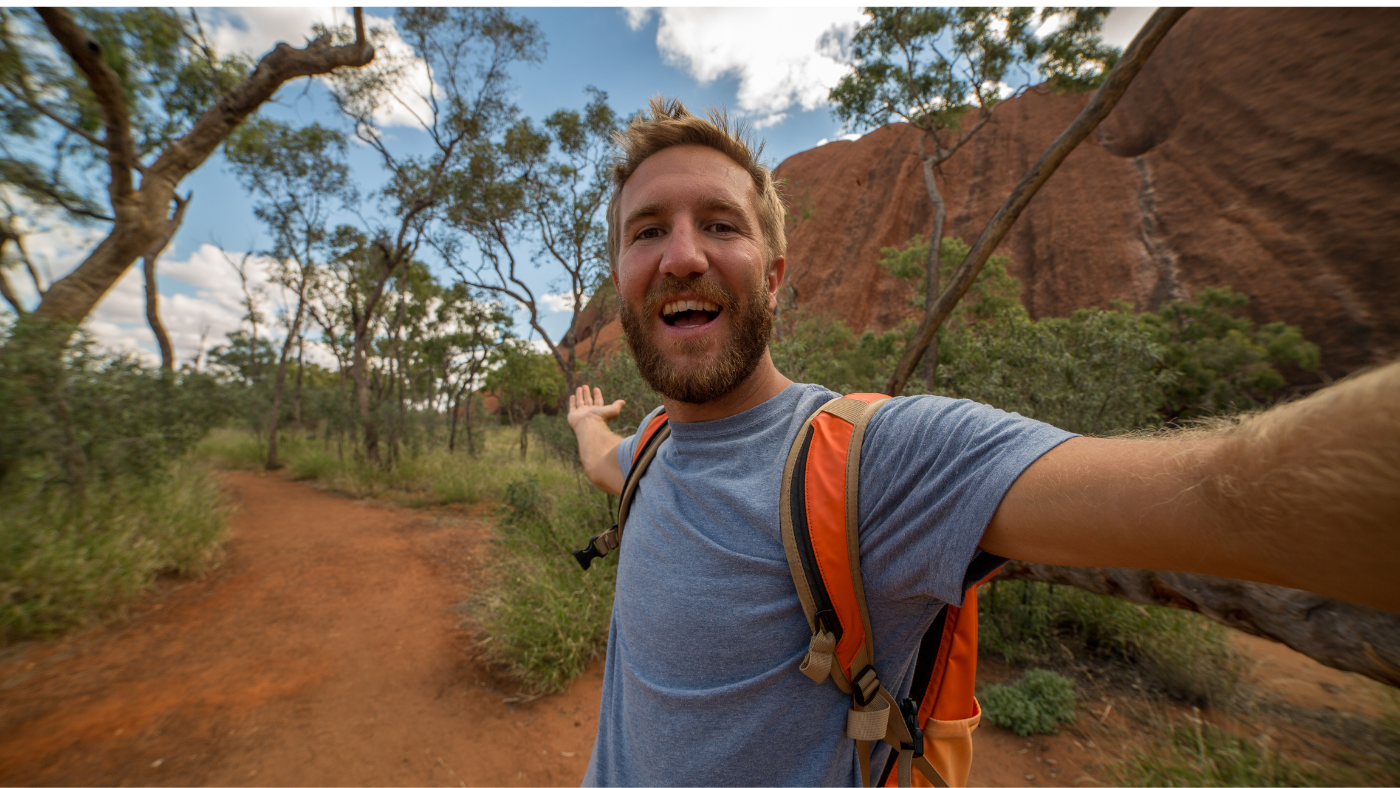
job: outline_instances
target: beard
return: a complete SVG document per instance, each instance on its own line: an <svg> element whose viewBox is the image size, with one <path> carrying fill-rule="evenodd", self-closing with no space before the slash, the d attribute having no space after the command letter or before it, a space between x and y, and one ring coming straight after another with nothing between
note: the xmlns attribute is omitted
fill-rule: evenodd
<svg viewBox="0 0 1400 788"><path fill-rule="evenodd" d="M742 303L734 292L706 279L684 280L668 275L659 286L648 293L640 313L624 300L620 301L620 316L625 335L643 381L663 397L690 404L700 404L717 399L731 392L753 373L767 348L773 322L763 278L758 280L754 289ZM707 358L710 347L716 340L709 336L678 340L675 344L675 358L666 357L656 343L656 317L665 298L686 292L720 305L731 321L731 331L714 359Z"/></svg>

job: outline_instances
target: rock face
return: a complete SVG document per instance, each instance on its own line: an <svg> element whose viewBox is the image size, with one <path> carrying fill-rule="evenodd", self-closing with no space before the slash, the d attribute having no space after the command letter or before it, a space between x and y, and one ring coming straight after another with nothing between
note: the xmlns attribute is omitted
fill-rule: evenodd
<svg viewBox="0 0 1400 788"><path fill-rule="evenodd" d="M1024 285L1024 304L1034 316L1061 315L1119 298L1145 309L1211 286L1229 286L1251 298L1248 315L1257 322L1288 320L1321 346L1324 370L1334 376L1394 357L1400 346L1400 106L1393 94L1400 71L1400 11L1392 9L1196 9L1182 19L1159 47L1111 116L1065 162L1036 197L999 249ZM932 214L918 165L916 132L897 125L794 155L777 167L795 215L808 214L791 232L787 270L800 302L861 327L890 328L910 313L905 288L878 267L879 250L928 231ZM1020 177L1087 103L1087 96L1033 91L999 106L992 121L944 167L941 186L949 208L948 233L971 243Z"/></svg>

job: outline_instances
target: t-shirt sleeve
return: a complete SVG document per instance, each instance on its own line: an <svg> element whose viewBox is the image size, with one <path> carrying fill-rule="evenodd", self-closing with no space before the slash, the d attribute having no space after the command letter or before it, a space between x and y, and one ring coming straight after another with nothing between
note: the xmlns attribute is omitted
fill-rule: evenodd
<svg viewBox="0 0 1400 788"><path fill-rule="evenodd" d="M862 447L860 497L862 564L869 591L880 597L913 603L939 601L961 605L965 588L1000 564L994 557L977 550L977 544L1009 487L1030 464L1059 443L1076 436L1056 427L978 403L933 396L898 398L882 407L873 418Z"/></svg>
<svg viewBox="0 0 1400 788"><path fill-rule="evenodd" d="M658 407L650 413L642 420L634 434L624 439L617 449L617 457L624 479L630 471L632 463L640 437L657 414L661 412L662 408Z"/></svg>

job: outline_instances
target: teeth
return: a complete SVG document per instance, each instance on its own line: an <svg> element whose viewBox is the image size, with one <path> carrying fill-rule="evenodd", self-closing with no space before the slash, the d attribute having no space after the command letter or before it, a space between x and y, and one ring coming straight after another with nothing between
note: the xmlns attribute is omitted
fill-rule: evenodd
<svg viewBox="0 0 1400 788"><path fill-rule="evenodd" d="M663 316L667 316L683 311L698 311L719 312L719 306L712 302L701 300L686 300L668 303L663 309Z"/></svg>

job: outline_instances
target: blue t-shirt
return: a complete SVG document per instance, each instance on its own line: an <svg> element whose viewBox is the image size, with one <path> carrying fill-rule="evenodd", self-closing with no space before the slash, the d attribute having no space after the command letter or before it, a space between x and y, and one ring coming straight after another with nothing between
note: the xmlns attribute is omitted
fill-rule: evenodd
<svg viewBox="0 0 1400 788"><path fill-rule="evenodd" d="M723 420L676 424L643 477L623 534L607 652L598 733L584 785L860 785L855 741L843 735L850 699L829 680L818 686L798 670L811 638L781 542L778 501L785 456L804 420L836 394L820 386L795 384L767 402ZM1071 433L974 402L922 396L898 399L882 407L870 424L862 451L859 499L861 564L874 638L875 669L897 698L909 694L918 643L944 603L960 603L981 535L1007 490L1024 469ZM624 474L629 470L638 437L624 439L617 456ZM872 762L884 763L883 743Z"/></svg>

